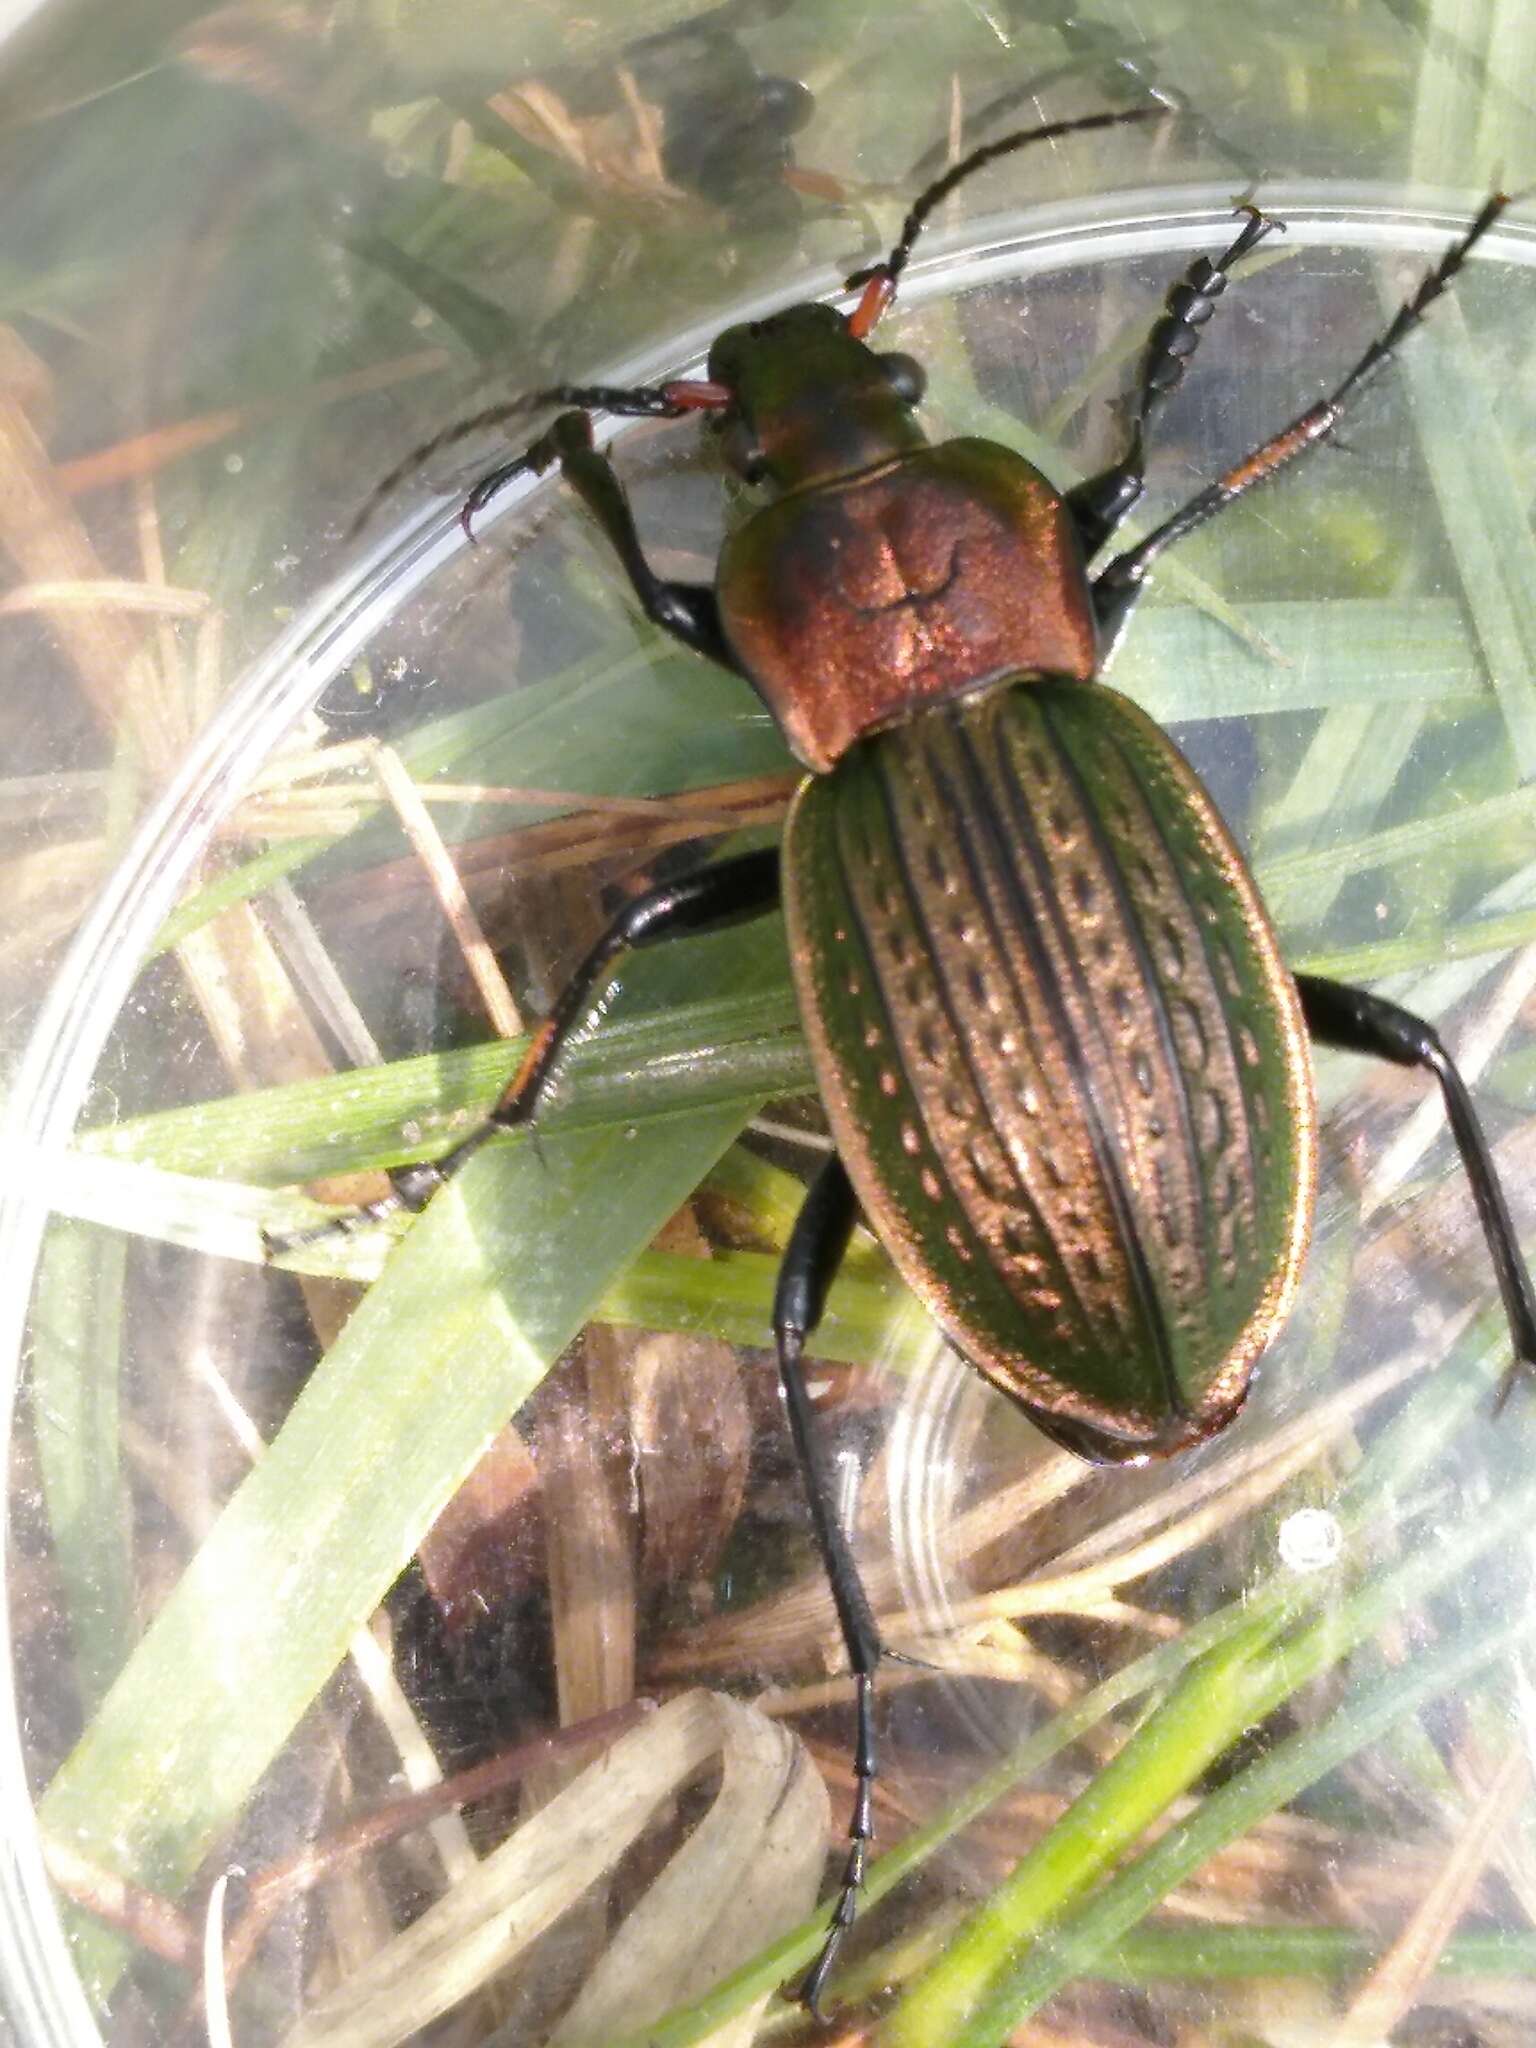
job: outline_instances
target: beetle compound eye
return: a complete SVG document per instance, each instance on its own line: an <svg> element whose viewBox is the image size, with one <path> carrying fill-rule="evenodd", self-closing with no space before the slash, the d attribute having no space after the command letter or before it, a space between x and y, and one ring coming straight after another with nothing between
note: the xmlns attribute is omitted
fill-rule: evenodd
<svg viewBox="0 0 1536 2048"><path fill-rule="evenodd" d="M738 414L726 419L722 425L720 441L722 457L733 471L749 484L760 483L766 472L765 452L748 422Z"/></svg>
<svg viewBox="0 0 1536 2048"><path fill-rule="evenodd" d="M899 352L891 352L878 357L882 369L894 393L903 403L914 407L921 402L926 388L926 374L921 364L912 356Z"/></svg>

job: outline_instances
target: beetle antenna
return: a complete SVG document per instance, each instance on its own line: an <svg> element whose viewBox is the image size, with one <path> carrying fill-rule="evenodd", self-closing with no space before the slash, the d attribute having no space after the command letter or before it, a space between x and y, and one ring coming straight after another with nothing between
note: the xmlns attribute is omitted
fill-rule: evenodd
<svg viewBox="0 0 1536 2048"><path fill-rule="evenodd" d="M1161 102L1148 105L1093 114L1014 131L973 150L925 188L908 212L898 239L883 263L855 272L845 282L850 290L862 285L870 287L869 298L877 284L883 286L878 307L863 329L854 328L859 339L889 303L917 239L933 212L968 178L993 161L1038 142L1052 141L1069 135L1145 121L1174 118L1178 111Z"/></svg>

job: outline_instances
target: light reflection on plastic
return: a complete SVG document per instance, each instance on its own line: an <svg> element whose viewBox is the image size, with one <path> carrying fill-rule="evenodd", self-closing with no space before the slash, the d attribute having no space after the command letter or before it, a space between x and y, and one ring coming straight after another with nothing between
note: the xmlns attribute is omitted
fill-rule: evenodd
<svg viewBox="0 0 1536 2048"><path fill-rule="evenodd" d="M1323 1569L1336 1561L1343 1547L1343 1532L1336 1516L1327 1510L1306 1507L1293 1513L1280 1526L1277 1540L1280 1557L1287 1566L1296 1572L1309 1572Z"/></svg>

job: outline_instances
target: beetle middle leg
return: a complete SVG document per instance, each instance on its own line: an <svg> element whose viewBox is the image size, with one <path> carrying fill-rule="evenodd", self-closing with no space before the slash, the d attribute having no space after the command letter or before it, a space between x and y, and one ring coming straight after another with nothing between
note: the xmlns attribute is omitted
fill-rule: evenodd
<svg viewBox="0 0 1536 2048"><path fill-rule="evenodd" d="M1110 468L1067 492L1065 500L1089 559L1105 545L1145 491L1146 439L1153 418L1177 388L1229 281L1230 268L1270 232L1285 226L1250 204L1240 209L1247 217L1241 232L1218 258L1199 257L1166 295L1163 314L1153 326L1142 354L1138 390L1125 454Z"/></svg>
<svg viewBox="0 0 1536 2048"><path fill-rule="evenodd" d="M803 2005L818 2014L820 1997L844 1937L854 1920L873 1831L872 1788L876 1770L873 1712L874 1678L882 1653L877 1627L836 1509L816 1440L814 1415L802 1369L804 1343L821 1319L828 1290L846 1250L856 1215L856 1198L841 1159L834 1155L817 1177L798 1215L780 1270L773 1310L773 1327L789 1422L812 1519L856 1687L855 1802L849 1830L850 1846L840 1894L823 1947L797 1993Z"/></svg>
<svg viewBox="0 0 1536 2048"><path fill-rule="evenodd" d="M1451 1131L1473 1194L1482 1230L1496 1275L1515 1354L1506 1388L1518 1371L1536 1372L1536 1301L1498 1174L1468 1089L1443 1042L1429 1024L1393 1002L1365 990L1302 973L1295 977L1306 1025L1315 1042L1427 1070L1440 1084Z"/></svg>
<svg viewBox="0 0 1536 2048"><path fill-rule="evenodd" d="M530 1043L516 1074L478 1125L441 1157L391 1171L391 1194L305 1231L266 1238L268 1251L280 1253L383 1219L401 1209L416 1212L489 1141L501 1132L530 1126L563 1048L592 1005L594 996L618 954L673 938L708 933L768 912L778 904L780 859L777 847L739 855L679 880L653 887L624 906L585 958Z"/></svg>

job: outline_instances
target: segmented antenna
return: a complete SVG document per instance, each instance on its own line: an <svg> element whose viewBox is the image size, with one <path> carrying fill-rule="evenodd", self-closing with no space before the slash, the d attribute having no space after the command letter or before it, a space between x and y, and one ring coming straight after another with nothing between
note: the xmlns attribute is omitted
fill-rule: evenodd
<svg viewBox="0 0 1536 2048"><path fill-rule="evenodd" d="M883 263L856 272L845 281L850 290L882 274L893 288L906 266L916 240L933 212L969 177L997 159L1038 142L1051 141L1075 134L1146 121L1177 118L1177 110L1159 102L1147 106L1103 112L1014 131L972 151L927 187L910 208L896 243Z"/></svg>
<svg viewBox="0 0 1536 2048"><path fill-rule="evenodd" d="M365 526L381 502L434 456L476 434L546 409L573 408L628 417L677 418L692 410L718 407L729 398L710 386L672 383L656 387L554 386L490 406L415 446L375 488L348 529L349 541ZM1102 112L1016 131L977 148L928 186L909 210L896 243L883 263L856 272L846 280L848 289L866 285L865 297L850 319L850 329L862 339L894 297L896 284L929 217L962 182L993 161L1033 144L1133 123L1175 117L1167 104ZM549 464L541 443L493 471L477 483L463 510L466 533L472 518L506 482L528 469L541 470Z"/></svg>

